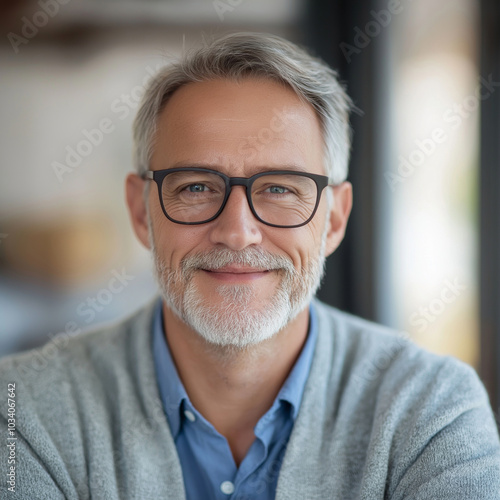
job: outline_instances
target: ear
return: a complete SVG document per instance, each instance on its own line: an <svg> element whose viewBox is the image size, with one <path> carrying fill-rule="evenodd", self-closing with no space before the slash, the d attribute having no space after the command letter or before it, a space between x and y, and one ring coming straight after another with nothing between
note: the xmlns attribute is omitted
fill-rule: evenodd
<svg viewBox="0 0 500 500"><path fill-rule="evenodd" d="M150 249L149 239L149 235L147 217L147 212L144 197L145 181L135 174L129 174L126 179L126 199L133 228L136 235L139 240L146 248Z"/></svg>
<svg viewBox="0 0 500 500"><path fill-rule="evenodd" d="M345 231L352 206L352 185L348 182L344 182L336 186L328 187L333 190L333 201L330 210L330 218L325 251L327 256L331 255L338 247L343 239L345 234Z"/></svg>

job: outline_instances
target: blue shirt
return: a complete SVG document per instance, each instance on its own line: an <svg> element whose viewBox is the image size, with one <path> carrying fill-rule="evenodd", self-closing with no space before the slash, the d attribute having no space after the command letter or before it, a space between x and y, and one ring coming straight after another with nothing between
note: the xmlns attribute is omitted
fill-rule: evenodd
<svg viewBox="0 0 500 500"><path fill-rule="evenodd" d="M187 500L248 500L252 499L267 500L274 499L279 472L288 440L299 409L305 385L311 366L317 335L317 323L313 306L310 307L310 319L308 336L299 357L271 407L260 419L254 429L256 438L238 468L235 463L227 440L193 406L180 379L172 359L164 333L161 300L155 311L153 326L153 349L157 380L163 405L176 446L182 469Z"/></svg>

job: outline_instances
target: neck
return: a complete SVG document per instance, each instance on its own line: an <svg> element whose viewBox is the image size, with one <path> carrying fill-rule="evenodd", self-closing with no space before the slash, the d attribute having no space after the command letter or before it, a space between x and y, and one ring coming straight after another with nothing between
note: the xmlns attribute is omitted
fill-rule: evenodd
<svg viewBox="0 0 500 500"><path fill-rule="evenodd" d="M282 330L269 339L256 345L241 349L211 345L189 327L164 305L164 314L166 329L166 336L172 356L182 382L193 405L228 441L237 464L243 458L254 439L253 430L258 421L270 407L300 354L307 336L309 316L308 308L302 312Z"/></svg>

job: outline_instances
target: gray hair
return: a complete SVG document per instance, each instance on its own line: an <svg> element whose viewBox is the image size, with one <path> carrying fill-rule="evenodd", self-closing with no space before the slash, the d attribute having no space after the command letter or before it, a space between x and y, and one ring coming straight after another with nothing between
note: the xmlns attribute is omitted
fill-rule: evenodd
<svg viewBox="0 0 500 500"><path fill-rule="evenodd" d="M185 54L182 59L163 68L148 84L133 125L134 151L134 164L138 173L142 174L148 169L153 152L158 118L165 105L174 92L187 83L204 81L222 78L235 80L245 77L262 77L285 84L292 88L298 96L314 108L321 124L325 149L325 168L332 184L339 184L347 178L351 139L351 132L349 124L349 113L352 104L343 87L337 79L337 73L320 60L313 57L304 50L292 43L274 35L255 33L238 33L226 35Z"/></svg>

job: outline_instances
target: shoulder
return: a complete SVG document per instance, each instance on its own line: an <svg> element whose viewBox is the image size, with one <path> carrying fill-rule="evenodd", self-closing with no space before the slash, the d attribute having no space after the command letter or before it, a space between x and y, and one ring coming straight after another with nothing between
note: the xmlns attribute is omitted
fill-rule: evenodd
<svg viewBox="0 0 500 500"><path fill-rule="evenodd" d="M302 497L316 484L322 483L324 491L339 492L342 498L379 498L404 499L452 498L459 500L497 498L500 485L500 444L497 430L486 391L472 367L450 357L433 354L413 344L405 335L314 301L313 306L318 332L314 356L299 412L284 463L281 484L292 483L296 477L303 478L304 490Z"/></svg>
<svg viewBox="0 0 500 500"><path fill-rule="evenodd" d="M19 432L32 430L33 422L37 422L50 433L58 431L52 424L77 428L82 415L90 411L104 418L118 395L125 395L125 402L135 394L140 383L154 377L151 352L151 323L154 304L152 303L122 321L99 329L74 335L60 334L53 337L50 342L39 348L4 358L0 362L0 381L6 388L8 384L16 388L16 403L20 409L18 423ZM7 409L5 401L0 401L0 416L6 417Z"/></svg>
<svg viewBox="0 0 500 500"><path fill-rule="evenodd" d="M81 333L62 332L52 336L50 340L39 348L6 357L0 360L0 378L10 377L29 384L36 384L45 379L64 375L73 370L75 366L85 364L98 368L101 363L120 365L127 353L134 345L139 334L147 336L151 329L151 324L154 301L120 321Z"/></svg>
<svg viewBox="0 0 500 500"><path fill-rule="evenodd" d="M133 470L137 477L148 478L151 459L145 454L150 452L159 468L168 469L172 456L165 447L159 448L158 443L170 445L168 428L158 392L151 345L152 325L155 303L151 303L128 318L116 324L74 336L54 338L42 348L5 358L0 363L0 380L4 386L13 390L15 401L8 407L6 398L0 400L0 421L6 426L10 419L15 429L17 447L19 486L23 492L23 498L32 498L39 486L47 498L88 498L90 489L95 487L107 498L117 498L116 491L127 483L128 471ZM163 479L143 485L150 492L155 492L166 482ZM21 485L21 477L28 478Z"/></svg>
<svg viewBox="0 0 500 500"><path fill-rule="evenodd" d="M435 404L443 405L447 401L461 402L456 411L465 411L468 405L489 405L488 397L481 382L474 369L468 365L452 357L434 354L414 344L407 333L399 332L338 310L315 300L314 305L318 317L319 340L321 351L329 353L329 357L321 356L325 371L329 373L331 383L341 377L350 389L350 396L358 395L361 399L377 401L378 406L382 402L393 408L395 402L408 411L414 406L425 403L430 413Z"/></svg>
<svg viewBox="0 0 500 500"><path fill-rule="evenodd" d="M324 463L332 463L340 457L347 463L354 452L358 456L351 472L353 476L364 474L367 483L375 484L382 479L382 490L392 492L390 498L408 498L418 491L416 498L445 498L435 492L449 490L448 498L494 498L487 495L499 486L500 448L498 433L488 396L474 368L452 357L433 354L412 343L406 335L342 312L314 301L318 324L318 341L304 400L304 447L311 441L311 418L319 422L318 440L327 451ZM365 469L357 469L359 463L365 464ZM375 497L371 488L368 497Z"/></svg>

